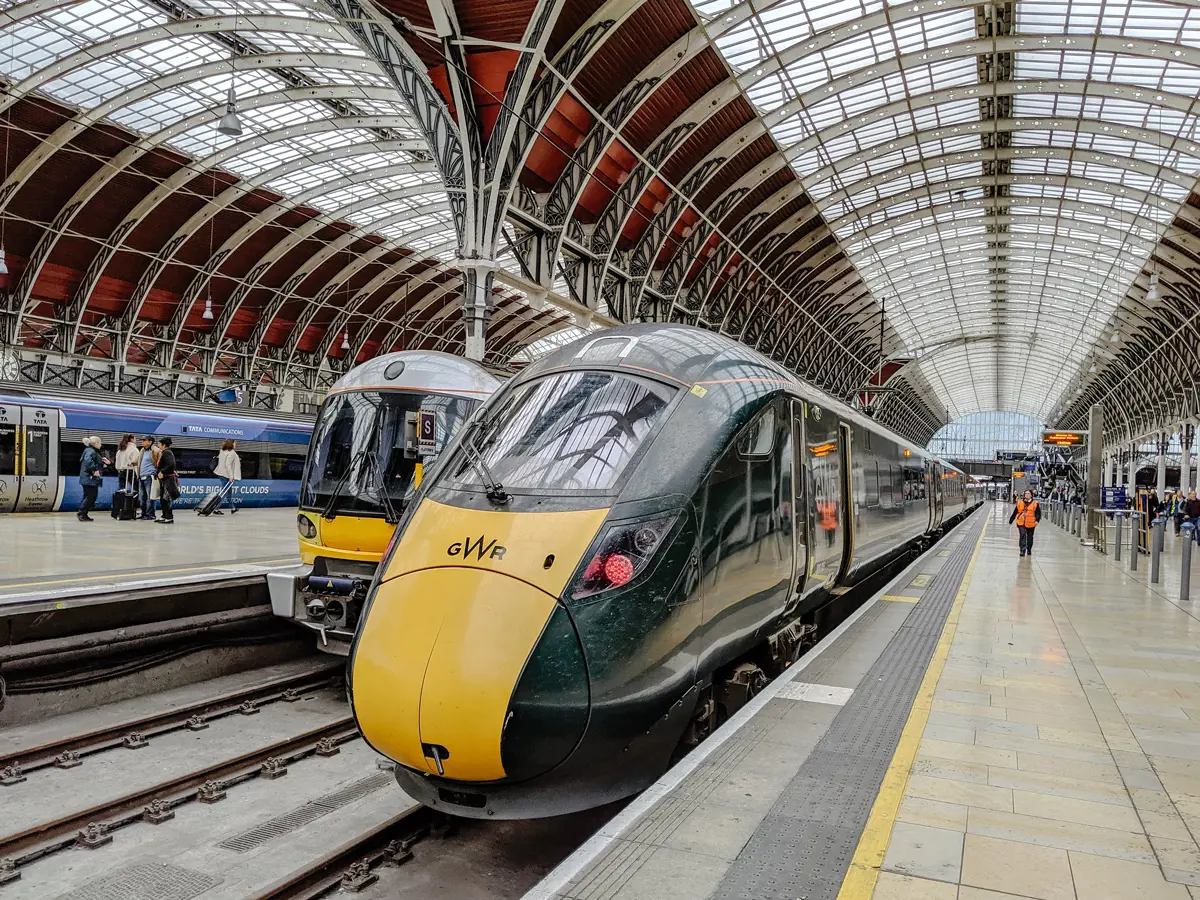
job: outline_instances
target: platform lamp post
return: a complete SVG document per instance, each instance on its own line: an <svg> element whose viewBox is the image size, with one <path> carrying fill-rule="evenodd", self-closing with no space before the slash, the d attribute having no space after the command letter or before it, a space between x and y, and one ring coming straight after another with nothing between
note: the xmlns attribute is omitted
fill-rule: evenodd
<svg viewBox="0 0 1200 900"><path fill-rule="evenodd" d="M1096 404L1089 409L1088 422L1088 435L1086 489L1082 514L1086 525L1082 536L1095 541L1100 538L1096 531L1098 526L1088 514L1089 510L1101 509L1103 473L1107 472L1107 461L1103 453L1103 432L1104 410L1102 405Z"/></svg>

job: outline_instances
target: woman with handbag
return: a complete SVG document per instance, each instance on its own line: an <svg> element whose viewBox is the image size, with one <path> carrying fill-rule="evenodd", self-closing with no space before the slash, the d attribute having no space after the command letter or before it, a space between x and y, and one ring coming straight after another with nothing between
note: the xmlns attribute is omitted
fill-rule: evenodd
<svg viewBox="0 0 1200 900"><path fill-rule="evenodd" d="M225 483L221 490L223 501L227 498L231 509L231 514L237 511L235 500L236 483L241 480L242 476L240 458L236 450L236 442L232 439L226 439L223 443L214 472L217 477L224 479ZM222 515L219 503L217 508L213 511L213 515Z"/></svg>
<svg viewBox="0 0 1200 900"><path fill-rule="evenodd" d="M161 524L173 524L173 501L178 498L180 492L174 453L171 449L172 441L171 437L162 437L159 442L162 449L157 464L158 479L160 484L160 494L161 518L157 521Z"/></svg>

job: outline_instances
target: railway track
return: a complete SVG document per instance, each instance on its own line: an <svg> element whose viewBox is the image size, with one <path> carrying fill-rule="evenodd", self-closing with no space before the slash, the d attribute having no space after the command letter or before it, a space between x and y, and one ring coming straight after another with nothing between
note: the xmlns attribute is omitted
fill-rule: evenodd
<svg viewBox="0 0 1200 900"><path fill-rule="evenodd" d="M255 778L276 778L286 773L288 766L311 756L331 756L340 752L340 746L359 737L352 716L346 716L242 754L190 770L184 774L133 790L115 798L0 836L0 884L5 883L4 872L19 874L20 867L70 847L96 848L112 842L113 831L137 822L159 824L173 819L175 808L188 802L215 803L223 799L230 788Z"/></svg>
<svg viewBox="0 0 1200 900"><path fill-rule="evenodd" d="M341 663L331 662L312 671L286 675L261 684L233 690L217 696L138 717L133 717L86 732L48 741L0 754L0 787L21 783L29 773L53 766L66 769L79 766L86 757L117 748L139 749L151 739L180 730L203 731L213 722L228 716L253 714L265 706L280 702L296 702L311 691L336 683L342 672Z"/></svg>
<svg viewBox="0 0 1200 900"><path fill-rule="evenodd" d="M264 890L253 895L247 900L314 900L339 889L353 893L361 892L379 880L379 867L398 867L413 860L413 845L432 834L443 836L454 826L443 816L416 803L387 821L358 835Z"/></svg>

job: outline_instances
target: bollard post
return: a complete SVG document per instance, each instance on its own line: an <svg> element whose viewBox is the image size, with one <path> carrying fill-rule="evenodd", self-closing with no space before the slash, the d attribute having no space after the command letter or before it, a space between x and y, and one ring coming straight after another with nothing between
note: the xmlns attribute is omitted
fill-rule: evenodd
<svg viewBox="0 0 1200 900"><path fill-rule="evenodd" d="M1183 538L1181 549L1181 556L1182 564L1180 588L1180 601L1190 601L1190 571L1192 547L1194 540L1195 525L1191 522L1184 522L1180 531Z"/></svg>
<svg viewBox="0 0 1200 900"><path fill-rule="evenodd" d="M1151 524L1151 566L1150 583L1155 584L1160 582L1161 553L1163 549L1164 539L1165 520L1160 516L1154 519Z"/></svg>
<svg viewBox="0 0 1200 900"><path fill-rule="evenodd" d="M1124 516L1124 511L1116 511L1113 516L1115 524L1115 545L1114 560L1120 562L1122 553L1122 527Z"/></svg>
<svg viewBox="0 0 1200 900"><path fill-rule="evenodd" d="M1130 539L1131 537L1130 554L1130 571L1137 571L1138 566L1139 548L1139 524L1142 513L1134 512L1131 515Z"/></svg>

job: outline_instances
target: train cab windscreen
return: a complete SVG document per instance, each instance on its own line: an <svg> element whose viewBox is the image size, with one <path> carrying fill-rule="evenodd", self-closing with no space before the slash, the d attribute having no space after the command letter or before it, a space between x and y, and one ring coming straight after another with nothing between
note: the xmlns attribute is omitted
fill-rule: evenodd
<svg viewBox="0 0 1200 900"><path fill-rule="evenodd" d="M607 491L613 487L667 407L676 389L651 381L606 371L580 371L551 375L519 386L486 411L486 419L466 438L478 452L478 457L467 447L447 466L449 480L462 485L478 485L481 468L509 491L566 493Z"/></svg>
<svg viewBox="0 0 1200 900"><path fill-rule="evenodd" d="M479 400L440 395L393 392L349 392L333 396L324 404L314 430L301 495L300 507L319 510L328 517L339 514L376 515L394 520L415 488L414 479L417 464L430 465L436 456L480 404ZM434 441L417 443L417 420L422 413L436 420Z"/></svg>

